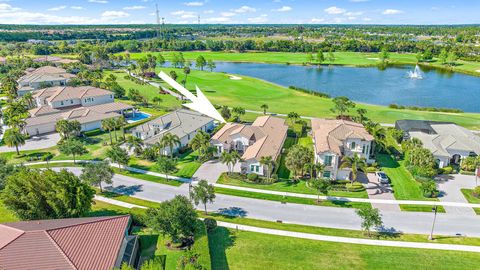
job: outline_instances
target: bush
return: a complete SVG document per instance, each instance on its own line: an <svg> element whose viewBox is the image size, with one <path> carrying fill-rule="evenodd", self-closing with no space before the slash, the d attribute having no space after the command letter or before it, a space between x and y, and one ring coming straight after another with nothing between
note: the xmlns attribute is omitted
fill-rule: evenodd
<svg viewBox="0 0 480 270"><path fill-rule="evenodd" d="M254 173L251 173L247 175L247 179L250 181L255 182L258 180L258 175Z"/></svg>
<svg viewBox="0 0 480 270"><path fill-rule="evenodd" d="M345 185L347 191L355 192L364 191L365 189L365 188L362 184L358 182L353 182L355 183L349 183Z"/></svg>
<svg viewBox="0 0 480 270"><path fill-rule="evenodd" d="M473 196L478 197L476 198L480 197L480 186L478 186L474 188L473 192Z"/></svg>
<svg viewBox="0 0 480 270"><path fill-rule="evenodd" d="M377 170L377 168L372 166L366 168L367 173L375 173Z"/></svg>
<svg viewBox="0 0 480 270"><path fill-rule="evenodd" d="M145 221L145 209L139 208L131 208L129 211L129 213L132 219L132 224L136 226L146 226Z"/></svg>
<svg viewBox="0 0 480 270"><path fill-rule="evenodd" d="M469 171L460 170L460 174L467 175L475 175L475 172Z"/></svg>
<svg viewBox="0 0 480 270"><path fill-rule="evenodd" d="M454 168L450 166L445 167L441 168L439 170L440 175L441 174L452 174L454 172Z"/></svg>
<svg viewBox="0 0 480 270"><path fill-rule="evenodd" d="M436 184L434 180L428 180L430 181L426 181L422 182L422 188L424 197L429 198L435 198L438 196L439 192L436 187Z"/></svg>
<svg viewBox="0 0 480 270"><path fill-rule="evenodd" d="M215 219L211 218L205 218L204 221L205 226L207 230L207 232L211 232L216 229L217 225L217 221Z"/></svg>

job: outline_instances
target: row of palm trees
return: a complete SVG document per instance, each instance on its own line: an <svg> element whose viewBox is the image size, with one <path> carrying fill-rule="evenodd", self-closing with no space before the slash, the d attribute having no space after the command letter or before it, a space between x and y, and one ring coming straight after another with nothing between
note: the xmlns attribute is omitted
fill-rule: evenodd
<svg viewBox="0 0 480 270"><path fill-rule="evenodd" d="M102 120L102 128L103 130L107 130L109 133L110 139L110 143L113 144L113 141L111 131L114 131L114 136L116 141L118 142L118 139L116 131L118 130L122 130L123 134L123 138L125 139L125 132L124 127L127 122L123 116L121 116L117 118L113 118Z"/></svg>

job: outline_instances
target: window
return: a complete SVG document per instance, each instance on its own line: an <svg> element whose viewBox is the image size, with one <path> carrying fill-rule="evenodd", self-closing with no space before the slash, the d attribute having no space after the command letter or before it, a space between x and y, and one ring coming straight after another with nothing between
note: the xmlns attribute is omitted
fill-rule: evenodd
<svg viewBox="0 0 480 270"><path fill-rule="evenodd" d="M74 103L73 100L70 100L70 103L73 104Z"/></svg>
<svg viewBox="0 0 480 270"><path fill-rule="evenodd" d="M323 177L326 178L330 178L331 176L331 172L329 171L324 171L323 173Z"/></svg>
<svg viewBox="0 0 480 270"><path fill-rule="evenodd" d="M365 154L366 154L366 147L364 144L362 148L362 153Z"/></svg>
<svg viewBox="0 0 480 270"><path fill-rule="evenodd" d="M356 146L355 142L352 142L350 146L350 147L352 150L356 148Z"/></svg>
<svg viewBox="0 0 480 270"><path fill-rule="evenodd" d="M64 104L64 102L62 100L61 103L62 107Z"/></svg>
<svg viewBox="0 0 480 270"><path fill-rule="evenodd" d="M325 156L324 161L324 165L327 166L331 166L332 164L332 156L328 155L329 156Z"/></svg>
<svg viewBox="0 0 480 270"><path fill-rule="evenodd" d="M257 172L258 174L259 170L259 166L255 165L250 165L250 171L255 172Z"/></svg>

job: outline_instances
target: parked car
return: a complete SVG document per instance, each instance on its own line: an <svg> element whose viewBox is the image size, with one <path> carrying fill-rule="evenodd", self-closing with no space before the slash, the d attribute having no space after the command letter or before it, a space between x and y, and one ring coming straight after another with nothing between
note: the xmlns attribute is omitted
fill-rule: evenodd
<svg viewBox="0 0 480 270"><path fill-rule="evenodd" d="M387 184L389 183L389 179L387 175L383 172L379 171L381 172L376 172L376 175L379 183L383 184Z"/></svg>

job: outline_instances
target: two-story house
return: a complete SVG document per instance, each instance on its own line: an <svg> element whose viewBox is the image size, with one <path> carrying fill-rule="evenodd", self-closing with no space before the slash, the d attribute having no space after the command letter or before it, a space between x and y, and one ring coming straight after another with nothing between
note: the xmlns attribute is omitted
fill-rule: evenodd
<svg viewBox="0 0 480 270"><path fill-rule="evenodd" d="M33 70L27 70L25 75L19 78L17 82L18 82L19 87L17 91L18 95L22 96L29 92L32 92L42 88L56 86L66 86L69 80L77 76L67 72L66 70L58 67L48 66L44 66Z"/></svg>
<svg viewBox="0 0 480 270"><path fill-rule="evenodd" d="M217 148L216 155L220 156L222 152L227 151L227 152L236 151L242 155L241 169L242 173L253 173L261 175L267 175L267 168L260 162L263 157L270 156L275 161L279 156L283 147L287 134L288 127L285 123L285 119L269 116L258 117L251 125L240 124L236 123L228 123L213 136L210 143Z"/></svg>
<svg viewBox="0 0 480 270"><path fill-rule="evenodd" d="M214 119L192 110L184 109L180 109L171 113L161 116L146 123L136 127L131 130L133 135L143 140L145 145L152 146L159 142L165 134L169 133L178 136L180 143L172 149L175 153L180 148L187 146L199 131L210 132L214 129ZM168 155L171 153L169 147L161 150L163 155Z"/></svg>
<svg viewBox="0 0 480 270"><path fill-rule="evenodd" d="M360 157L366 159L367 163L373 163L374 161L371 157L374 138L365 129L361 124L349 121L341 120L319 119L312 119L312 128L315 156L315 162L323 164L325 167L323 174L323 178L336 179L349 179L351 170L347 168L340 169L340 165L344 156L352 156L356 154Z"/></svg>
<svg viewBox="0 0 480 270"><path fill-rule="evenodd" d="M56 131L56 122L62 119L76 121L80 122L82 131L87 131L101 128L101 124L102 120L119 117L126 114L127 111L134 111L133 106L115 101L113 92L106 90L89 86L76 87L60 86L38 90L33 96L37 107L29 111L30 117L26 119L26 123L25 132L31 135L38 135Z"/></svg>

